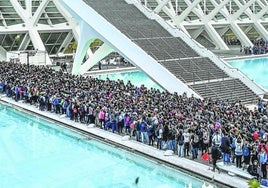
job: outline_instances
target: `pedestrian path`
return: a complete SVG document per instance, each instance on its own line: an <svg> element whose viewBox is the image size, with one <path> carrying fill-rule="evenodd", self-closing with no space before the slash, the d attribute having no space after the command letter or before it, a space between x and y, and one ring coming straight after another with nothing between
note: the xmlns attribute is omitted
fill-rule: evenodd
<svg viewBox="0 0 268 188"><path fill-rule="evenodd" d="M254 177L247 172L248 171L235 167L237 166L231 165L224 165L224 164L222 161L217 163L217 167L222 171L224 171L228 173L230 175L237 176L247 179L253 179Z"/></svg>

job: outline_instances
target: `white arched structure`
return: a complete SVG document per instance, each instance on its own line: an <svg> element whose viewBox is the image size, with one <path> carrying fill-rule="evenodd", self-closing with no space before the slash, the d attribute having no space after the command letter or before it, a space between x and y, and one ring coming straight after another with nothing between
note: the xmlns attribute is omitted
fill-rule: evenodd
<svg viewBox="0 0 268 188"><path fill-rule="evenodd" d="M252 39L249 35L253 31L256 36L263 39L268 40L268 0L172 0L124 0L129 3L136 4L143 6L152 13L161 17L170 24L185 32L189 36L194 39L198 39L199 36L203 36L214 45L216 49L227 50L229 49L224 38L227 32L231 31L235 38L239 39L243 46L252 46ZM0 52L0 58L4 60L7 51L20 51L37 49L41 51L46 51L47 55L46 60L51 64L49 56L56 56L65 52L71 42L78 43L80 32L76 24L81 21L73 19L69 12L64 9L59 0L11 0L9 1L1 1L0 6L2 9L0 13L0 43L1 47ZM15 45L16 41L12 44L6 45L8 40L14 40L16 35L21 35L19 44ZM106 52L109 47L104 45L102 50L98 52L108 53L111 49ZM65 33L63 38L55 33ZM87 52L90 56L93 53L88 48ZM73 53L77 50L73 48ZM47 37L46 33L50 33ZM82 66L86 69L86 65ZM3 36L1 41L1 35Z"/></svg>
<svg viewBox="0 0 268 188"><path fill-rule="evenodd" d="M154 80L161 86L166 89L171 93L176 92L180 94L185 92L189 95L193 95L200 98L196 93L185 84L178 79L166 69L162 66L155 60L112 25L99 15L96 11L80 0L75 1L71 0L59 0L66 9L79 23L79 35L78 46L75 57L73 65L72 74L82 74L86 72L93 66L110 53L116 51L125 58L131 63L140 69L148 75ZM82 60L89 50L89 46L95 39L99 39L103 41L103 45L94 53L89 53L90 57L84 64ZM163 79L159 79L160 76Z"/></svg>
<svg viewBox="0 0 268 188"><path fill-rule="evenodd" d="M0 14L1 21L0 22L0 31L1 45L0 54L1 60L5 60L8 51L17 51L36 50L46 52L46 64L52 64L50 56L55 56L59 53L63 52L73 38L72 32L75 28L75 24L68 13L61 7L57 0L10 0L8 1L1 1L0 4L1 9Z"/></svg>
<svg viewBox="0 0 268 188"><path fill-rule="evenodd" d="M216 49L229 50L223 38L224 34L229 30L231 30L235 36L240 41L242 46L253 46L253 45L250 39L247 35L250 30L254 28L258 36L259 37L268 40L268 34L267 30L268 26L268 0L194 0L128 0L128 2L138 2L156 14L160 15L160 16L185 32L195 40L201 33L205 34L208 39L214 43Z"/></svg>

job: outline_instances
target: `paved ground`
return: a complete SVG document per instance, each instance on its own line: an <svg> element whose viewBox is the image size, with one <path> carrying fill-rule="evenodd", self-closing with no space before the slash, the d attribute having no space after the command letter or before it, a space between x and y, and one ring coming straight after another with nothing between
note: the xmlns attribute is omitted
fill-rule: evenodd
<svg viewBox="0 0 268 188"><path fill-rule="evenodd" d="M212 172L209 168L208 164L200 159L195 160L191 160L186 158L180 158L175 155L166 155L165 151L158 150L154 147L149 146L136 141L127 139L127 137L106 131L102 129L97 128L93 126L87 126L83 124L72 121L71 120L60 115L49 112L43 111L39 111L35 106L31 105L21 102L16 102L13 100L4 96L1 96L0 100L6 102L10 104L14 107L19 107L24 109L32 113L38 114L42 116L62 123L66 126L82 130L90 135L94 135L100 139L117 145L122 147L127 148L131 151L137 153L142 154L150 158L153 158L168 164L176 168L183 169L194 174L206 179L206 181L209 181L213 184L218 185L218 187L226 187L247 188L247 180L243 178L236 176L231 176L224 172L220 173L216 172ZM221 182L221 185L217 184Z"/></svg>

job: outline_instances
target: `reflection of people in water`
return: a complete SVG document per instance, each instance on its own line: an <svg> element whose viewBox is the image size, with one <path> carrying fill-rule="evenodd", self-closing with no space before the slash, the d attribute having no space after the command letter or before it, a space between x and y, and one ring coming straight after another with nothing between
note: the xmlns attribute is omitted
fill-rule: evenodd
<svg viewBox="0 0 268 188"><path fill-rule="evenodd" d="M256 159L251 166L250 164L247 170L249 174L257 178L258 179L259 179L258 166L258 162Z"/></svg>

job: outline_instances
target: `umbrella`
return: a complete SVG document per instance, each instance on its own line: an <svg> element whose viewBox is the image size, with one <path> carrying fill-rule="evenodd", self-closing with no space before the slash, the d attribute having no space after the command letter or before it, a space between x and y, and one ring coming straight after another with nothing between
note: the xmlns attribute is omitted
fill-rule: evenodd
<svg viewBox="0 0 268 188"><path fill-rule="evenodd" d="M210 157L208 153L204 153L201 158L202 158L203 161L209 161L210 159Z"/></svg>

